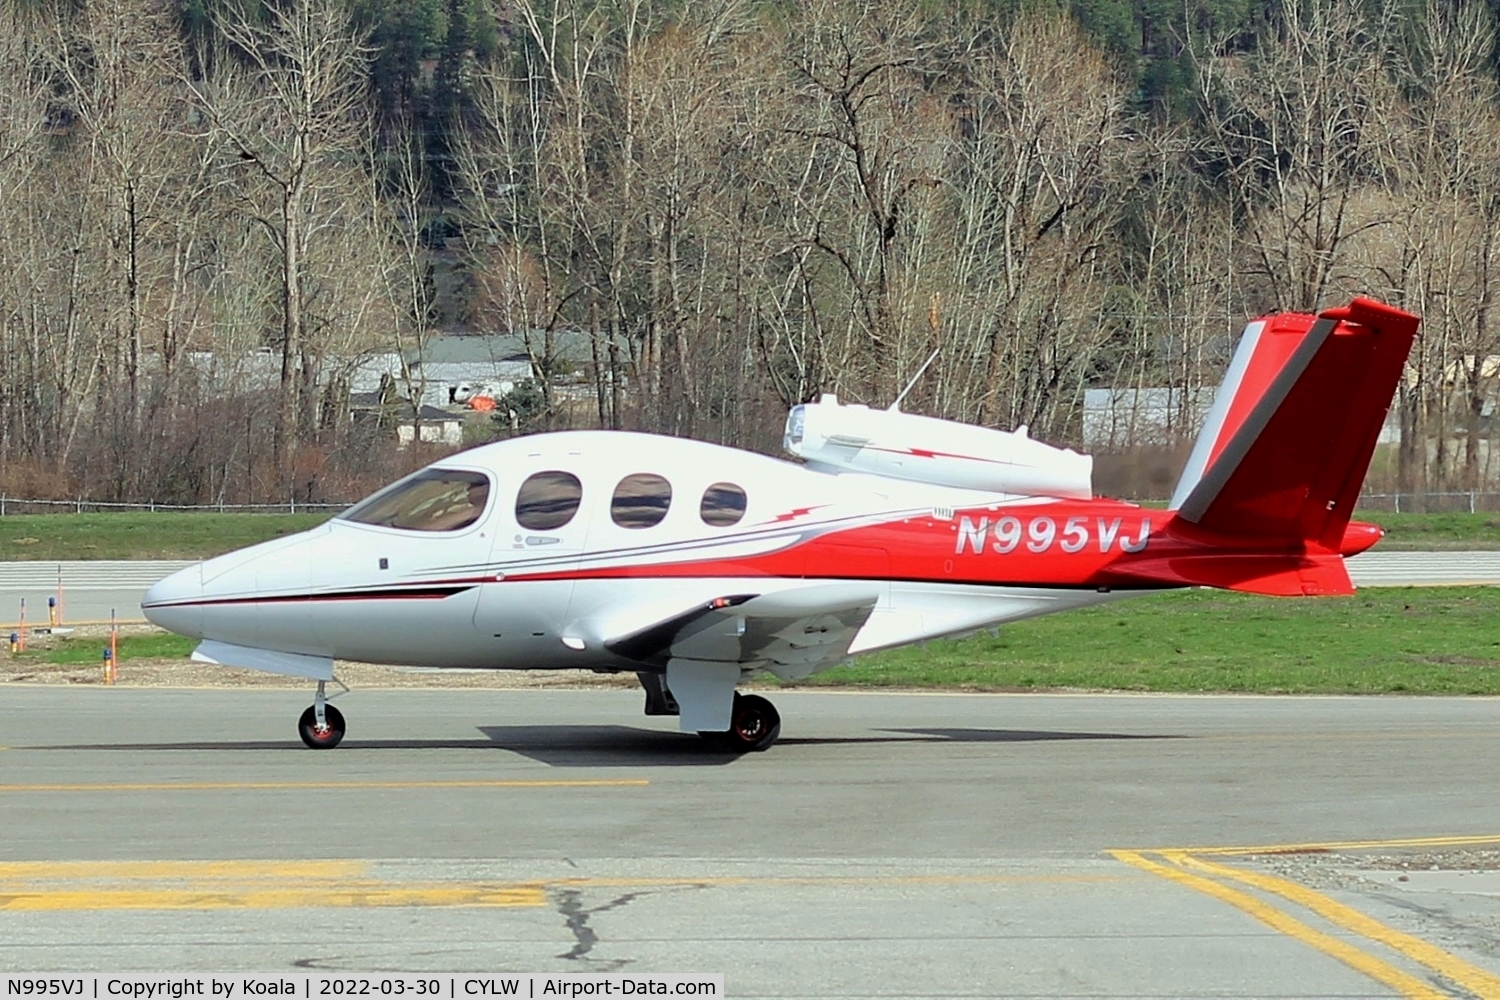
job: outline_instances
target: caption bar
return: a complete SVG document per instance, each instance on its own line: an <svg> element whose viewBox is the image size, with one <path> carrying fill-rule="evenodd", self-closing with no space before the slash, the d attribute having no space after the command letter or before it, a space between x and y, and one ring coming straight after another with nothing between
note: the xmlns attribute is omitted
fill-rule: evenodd
<svg viewBox="0 0 1500 1000"><path fill-rule="evenodd" d="M86 1000L181 1000L198 997L237 1000L276 996L310 998L341 997L476 998L548 998L685 996L723 998L724 974L602 974L480 973L425 975L384 974L378 976L311 974L302 973L282 975L178 975L98 974L30 976L7 976L5 997L74 997Z"/></svg>

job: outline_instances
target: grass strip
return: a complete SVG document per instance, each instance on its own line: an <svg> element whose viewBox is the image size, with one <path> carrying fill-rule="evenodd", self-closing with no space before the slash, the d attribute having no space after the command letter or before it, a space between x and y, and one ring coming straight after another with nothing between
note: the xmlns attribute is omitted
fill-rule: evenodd
<svg viewBox="0 0 1500 1000"><path fill-rule="evenodd" d="M87 637L66 636L58 638L57 644L50 648L31 647L23 654L6 654L10 662L17 665L29 663L43 663L53 665L70 665L102 663L104 650L108 645L108 636L95 635ZM140 658L187 658L199 641L169 633L120 636L117 641L118 663Z"/></svg>
<svg viewBox="0 0 1500 1000"><path fill-rule="evenodd" d="M1357 519L1377 524L1386 529L1387 535L1378 545L1376 551L1413 551L1500 550L1500 513L1398 514L1387 512L1371 511L1355 514Z"/></svg>
<svg viewBox="0 0 1500 1000"><path fill-rule="evenodd" d="M101 513L24 514L0 516L0 561L118 560L131 559L190 559L205 558L310 528L327 520L329 513L300 514L126 511Z"/></svg>
<svg viewBox="0 0 1500 1000"><path fill-rule="evenodd" d="M821 687L904 687L990 691L1087 689L1159 692L1500 694L1500 588L1372 588L1349 598L1277 599L1219 591L1181 591L1019 622L991 633L871 654L800 684Z"/></svg>

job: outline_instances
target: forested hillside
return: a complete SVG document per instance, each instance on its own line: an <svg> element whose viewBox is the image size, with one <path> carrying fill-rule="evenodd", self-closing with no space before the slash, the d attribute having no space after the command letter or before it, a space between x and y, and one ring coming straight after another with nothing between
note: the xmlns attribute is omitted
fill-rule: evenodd
<svg viewBox="0 0 1500 1000"><path fill-rule="evenodd" d="M1500 370L1500 126L1492 9L1453 0L1078 1L775 0L0 0L0 489L16 494L191 502L352 497L431 455L348 418L349 366L377 350L417 355L442 327L524 334L535 375L523 418L474 427L476 435L563 426L624 426L774 449L786 406L824 392L884 406L935 351L905 408L1077 442L1083 389L1164 385L1183 389L1169 435L1192 435L1191 403L1218 380L1244 317L1278 308L1319 309L1367 293L1423 315L1423 334L1397 401L1404 437L1390 475L1406 489L1486 488L1500 476L1489 455L1490 417ZM272 379L242 378L234 363L258 351ZM588 343L583 369L559 360L563 339Z"/></svg>

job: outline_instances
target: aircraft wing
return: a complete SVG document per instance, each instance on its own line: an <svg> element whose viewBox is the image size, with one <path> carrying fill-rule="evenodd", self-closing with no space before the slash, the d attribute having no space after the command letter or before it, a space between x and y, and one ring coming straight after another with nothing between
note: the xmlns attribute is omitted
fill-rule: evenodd
<svg viewBox="0 0 1500 1000"><path fill-rule="evenodd" d="M664 665L671 660L738 664L745 668L764 668L787 680L805 677L844 658L854 638L875 607L878 596L875 586L862 583L832 583L806 586L767 594L723 595L626 634L605 640L605 646L613 652L644 663Z"/></svg>

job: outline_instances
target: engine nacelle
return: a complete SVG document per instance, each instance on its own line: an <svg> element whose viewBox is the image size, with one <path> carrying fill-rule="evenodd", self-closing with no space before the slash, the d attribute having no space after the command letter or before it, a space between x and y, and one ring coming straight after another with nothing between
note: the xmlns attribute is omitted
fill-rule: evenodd
<svg viewBox="0 0 1500 1000"><path fill-rule="evenodd" d="M863 473L930 484L1034 496L1087 499L1091 497L1092 457L1029 439L1025 426L1011 433L937 418L839 403L835 395L824 395L819 402L793 406L786 424L784 448L816 468Z"/></svg>

